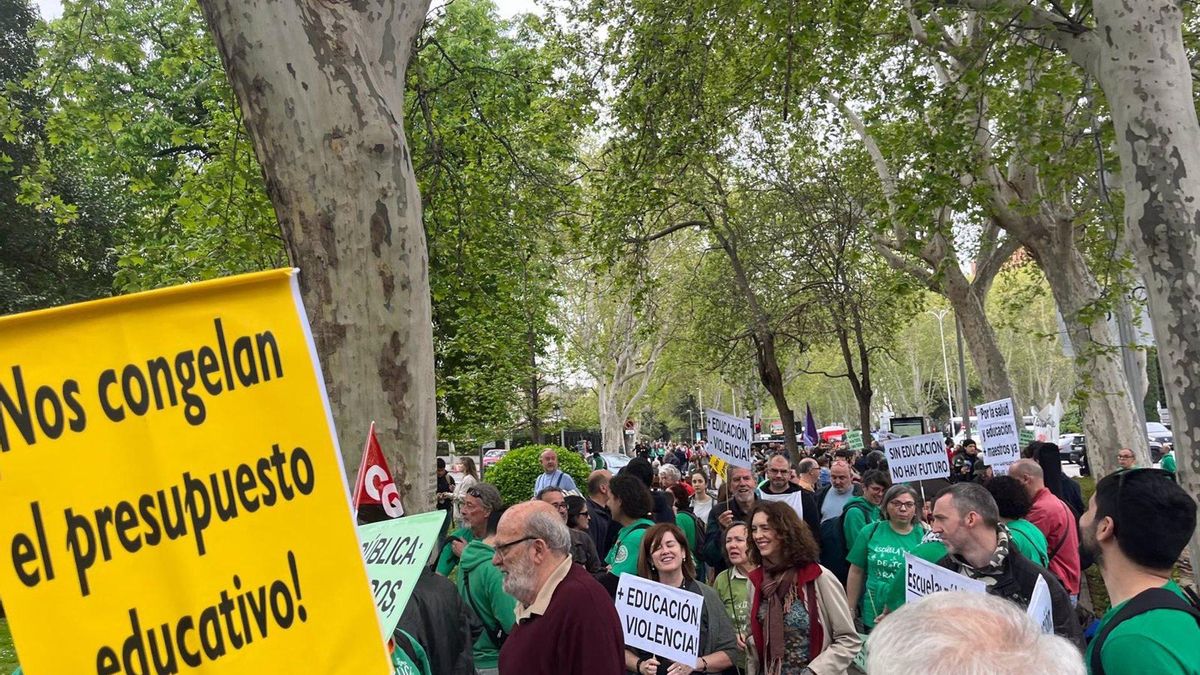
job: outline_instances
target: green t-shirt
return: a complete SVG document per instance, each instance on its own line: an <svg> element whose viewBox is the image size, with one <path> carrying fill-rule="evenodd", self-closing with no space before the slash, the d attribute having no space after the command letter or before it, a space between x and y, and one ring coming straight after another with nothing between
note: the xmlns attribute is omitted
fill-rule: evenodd
<svg viewBox="0 0 1200 675"><path fill-rule="evenodd" d="M1018 519L1006 524L1010 534L1010 543L1015 546L1022 555L1039 566L1047 567L1049 561L1047 541L1044 534L1032 523L1024 519Z"/></svg>
<svg viewBox="0 0 1200 675"><path fill-rule="evenodd" d="M748 593L748 578L735 573L735 568L728 568L717 575L712 585L720 598L733 625L736 634L745 640L749 634L749 619L750 603ZM746 651L738 649L735 665L743 672L746 668Z"/></svg>
<svg viewBox="0 0 1200 675"><path fill-rule="evenodd" d="M616 542L606 557L605 563L609 565L611 573L617 576L627 573L636 574L641 543L645 530L654 524L651 520L643 518L635 521L629 525L622 527L618 534Z"/></svg>
<svg viewBox="0 0 1200 675"><path fill-rule="evenodd" d="M843 534L846 545L846 550L849 551L853 549L857 535L861 532L866 525L880 520L880 511L878 506L871 503L862 497L852 497L843 508ZM857 503L869 507L865 512Z"/></svg>
<svg viewBox="0 0 1200 675"><path fill-rule="evenodd" d="M894 576L890 584L885 600L885 605L889 612L894 612L904 605L906 601L906 587L903 563L900 572ZM928 562L935 563L945 557L947 550L944 544L940 541L930 541L922 543L910 551L915 557Z"/></svg>
<svg viewBox="0 0 1200 675"><path fill-rule="evenodd" d="M874 626L876 615L884 610L892 580L898 576L904 576L904 553L919 547L924 536L924 529L918 524L909 533L902 535L896 532L888 521L880 521L866 526L861 530L847 556L847 561L863 570L865 574L864 591L860 602L863 624L869 628Z"/></svg>
<svg viewBox="0 0 1200 675"><path fill-rule="evenodd" d="M1146 673L1157 675L1200 675L1200 628L1192 616L1176 610L1155 609L1133 617L1119 624L1106 638L1101 656L1106 675L1128 675ZM1111 608L1101 619L1100 630L1108 623L1125 603ZM1168 581L1163 587L1185 598L1175 581ZM1088 648L1085 662L1090 667L1094 642Z"/></svg>

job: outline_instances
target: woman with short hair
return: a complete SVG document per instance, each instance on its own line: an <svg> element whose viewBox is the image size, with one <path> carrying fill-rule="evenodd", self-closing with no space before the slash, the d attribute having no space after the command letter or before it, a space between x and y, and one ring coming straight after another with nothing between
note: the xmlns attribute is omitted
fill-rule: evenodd
<svg viewBox="0 0 1200 675"><path fill-rule="evenodd" d="M918 516L922 510L922 500L918 492L908 484L897 484L888 489L884 495L881 507L882 520L863 526L847 556L850 566L846 589L851 608L860 617L867 633L875 626L878 616L884 612L892 580L898 575L903 575L905 566L904 553L911 551L921 544L926 531Z"/></svg>
<svg viewBox="0 0 1200 675"><path fill-rule="evenodd" d="M750 630L752 638L749 662L751 672L763 672L769 675L796 675L812 673L845 673L862 646L856 630L843 588L834 574L818 564L819 548L808 527L785 502L760 502L751 513L751 561L761 566L749 574L751 585Z"/></svg>
<svg viewBox="0 0 1200 675"><path fill-rule="evenodd" d="M749 558L749 525L744 522L736 521L723 533L725 559L729 566L717 575L712 585L717 592L733 624L738 643L738 652L735 658L735 666L740 673L746 670L747 643L749 634L749 575L758 566Z"/></svg>

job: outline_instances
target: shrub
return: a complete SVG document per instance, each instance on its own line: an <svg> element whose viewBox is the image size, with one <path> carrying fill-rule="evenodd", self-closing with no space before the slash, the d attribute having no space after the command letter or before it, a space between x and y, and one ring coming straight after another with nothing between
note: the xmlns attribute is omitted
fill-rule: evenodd
<svg viewBox="0 0 1200 675"><path fill-rule="evenodd" d="M506 506L530 499L537 478L543 471L540 461L540 454L547 449L557 450L559 461L559 468L570 476L581 489L585 489L587 478L590 472L590 468L579 454L569 449L551 445L533 445L513 449L487 471L486 480L498 489Z"/></svg>

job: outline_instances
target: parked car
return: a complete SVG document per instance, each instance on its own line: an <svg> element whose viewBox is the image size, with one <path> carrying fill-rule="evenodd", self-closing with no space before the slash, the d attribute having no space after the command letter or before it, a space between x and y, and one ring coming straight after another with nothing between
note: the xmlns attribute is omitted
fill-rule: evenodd
<svg viewBox="0 0 1200 675"><path fill-rule="evenodd" d="M502 448L496 448L487 451L482 458L482 471L486 471L487 468L499 462L509 450Z"/></svg>
<svg viewBox="0 0 1200 675"><path fill-rule="evenodd" d="M1155 422L1147 422L1146 424L1148 439L1150 442L1159 444L1168 443L1173 443L1173 432L1161 423Z"/></svg>
<svg viewBox="0 0 1200 675"><path fill-rule="evenodd" d="M599 453L606 464L607 469L615 476L628 464L631 458L625 455L617 453Z"/></svg>
<svg viewBox="0 0 1200 675"><path fill-rule="evenodd" d="M1081 458L1086 457L1086 447L1085 436L1082 434L1064 434L1059 437L1058 442L1060 461L1064 460L1074 464L1081 464Z"/></svg>

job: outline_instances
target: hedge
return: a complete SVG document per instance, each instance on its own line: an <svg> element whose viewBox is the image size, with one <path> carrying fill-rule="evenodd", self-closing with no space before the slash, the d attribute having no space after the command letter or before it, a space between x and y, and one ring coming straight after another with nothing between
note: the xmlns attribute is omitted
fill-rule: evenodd
<svg viewBox="0 0 1200 675"><path fill-rule="evenodd" d="M560 469L571 476L580 490L585 490L590 468L579 454L572 450L552 445L533 445L513 449L503 456L501 460L487 470L486 481L498 489L506 506L530 500L537 477L544 472L540 462L540 456L545 449L555 450L558 455Z"/></svg>

